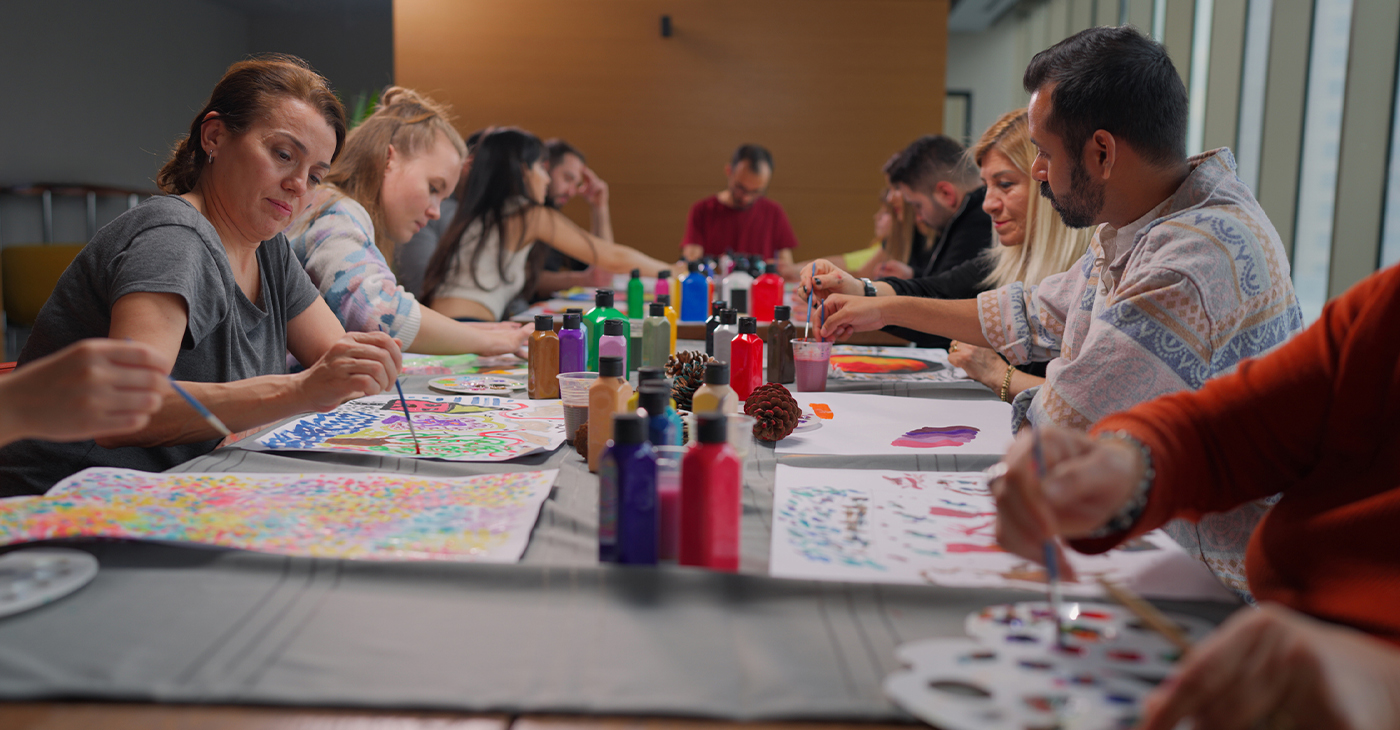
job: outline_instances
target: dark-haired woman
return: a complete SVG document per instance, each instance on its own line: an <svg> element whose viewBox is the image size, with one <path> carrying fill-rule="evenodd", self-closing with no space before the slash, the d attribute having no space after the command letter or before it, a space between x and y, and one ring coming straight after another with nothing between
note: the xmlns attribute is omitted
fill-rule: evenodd
<svg viewBox="0 0 1400 730"><path fill-rule="evenodd" d="M393 383L401 361L397 345L386 333L346 334L296 260L281 233L336 157L345 135L344 111L322 78L296 58L271 55L231 65L157 180L167 195L151 198L103 228L67 269L41 313L19 360L23 364L91 336L145 342L174 364L169 374L233 430L249 429L300 412L329 409L350 398L381 392ZM0 496L43 492L64 476L93 465L160 471L215 448L218 434L174 391L166 387L161 406L144 429L126 435L76 443L17 442L0 451ZM311 367L297 375L286 375L285 352Z"/></svg>
<svg viewBox="0 0 1400 730"><path fill-rule="evenodd" d="M533 134L516 129L500 129L485 135L473 150L473 160L455 216L431 258L424 279L424 300L434 309L452 318L495 322L505 317L508 304L522 292L531 292L541 264L530 256L539 240L570 256L611 271L639 270L650 277L672 267L637 250L601 239L584 231L558 211L543 204L551 180L543 162L543 144Z"/></svg>

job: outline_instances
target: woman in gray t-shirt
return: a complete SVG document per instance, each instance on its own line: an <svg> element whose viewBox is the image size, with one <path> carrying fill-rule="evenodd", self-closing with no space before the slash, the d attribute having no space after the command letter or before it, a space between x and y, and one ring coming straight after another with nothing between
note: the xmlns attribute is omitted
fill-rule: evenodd
<svg viewBox="0 0 1400 730"><path fill-rule="evenodd" d="M166 195L148 200L104 227L67 269L41 312L20 359L20 366L83 338L102 337L146 342L175 363L170 375L235 431L256 427L300 412L329 410L345 400L391 388L401 362L397 343L382 333L346 333L293 256L281 233L338 153L345 134L344 113L324 79L293 57L270 55L232 65L157 178ZM147 428L130 435L66 444L27 440L0 449L0 496L44 492L61 478L88 466L113 466L160 471L214 449L218 434L170 388ZM311 367L293 376L286 373L285 352Z"/></svg>

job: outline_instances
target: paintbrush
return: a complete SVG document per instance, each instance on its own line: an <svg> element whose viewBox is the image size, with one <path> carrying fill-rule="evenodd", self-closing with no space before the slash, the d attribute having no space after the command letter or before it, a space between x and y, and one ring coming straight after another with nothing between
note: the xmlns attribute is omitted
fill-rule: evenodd
<svg viewBox="0 0 1400 730"><path fill-rule="evenodd" d="M1184 655L1191 649L1192 645L1178 625L1162 613L1154 606L1128 588L1119 585L1103 577L1099 577L1099 583L1110 597L1128 609L1148 626L1161 634Z"/></svg>
<svg viewBox="0 0 1400 730"><path fill-rule="evenodd" d="M400 397L401 405L403 411L407 422L410 433L415 445L415 454L421 455L421 451L416 432L413 426L411 416L406 404L406 400L404 394L400 381L396 379L395 382L396 388Z"/></svg>
<svg viewBox="0 0 1400 730"><path fill-rule="evenodd" d="M168 376L172 388L198 412L209 424L213 428L225 437L233 435L231 430L215 415L180 386L172 376Z"/></svg>
<svg viewBox="0 0 1400 730"><path fill-rule="evenodd" d="M1043 545L1047 576L1047 585L1051 610L1054 615L1056 639L1056 645L1063 648L1064 640L1061 591L1059 579L1059 569L1057 559L1057 553L1054 537L1045 540ZM1034 452L1037 468L1038 482L1043 486L1046 470L1040 433L1038 429L1033 428Z"/></svg>
<svg viewBox="0 0 1400 730"><path fill-rule="evenodd" d="M810 329L812 305L815 283L815 263L813 263L811 269L812 284L809 287L809 291L807 301L807 310L806 325L804 331L804 339L810 341Z"/></svg>

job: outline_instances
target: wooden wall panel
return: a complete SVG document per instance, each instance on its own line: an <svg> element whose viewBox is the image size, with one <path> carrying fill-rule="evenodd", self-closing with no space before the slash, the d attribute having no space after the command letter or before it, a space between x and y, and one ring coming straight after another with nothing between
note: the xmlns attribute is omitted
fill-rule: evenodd
<svg viewBox="0 0 1400 730"><path fill-rule="evenodd" d="M768 194L787 209L800 242L798 258L842 252L869 241L883 161L918 135L942 130L949 0L398 0L394 0L395 81L452 104L463 133L491 124L517 124L543 137L564 136L588 155L591 166L610 184L616 239L668 260L676 257L689 204L724 187L723 166L734 147L745 142L759 142L773 150L776 171ZM672 16L674 37L660 37L661 15ZM574 201L566 209L577 220L586 221L586 207Z"/></svg>

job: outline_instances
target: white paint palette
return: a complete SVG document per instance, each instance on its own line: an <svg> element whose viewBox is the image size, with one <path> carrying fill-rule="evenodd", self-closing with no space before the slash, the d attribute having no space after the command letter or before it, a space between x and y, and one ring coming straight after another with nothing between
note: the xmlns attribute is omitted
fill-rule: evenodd
<svg viewBox="0 0 1400 730"><path fill-rule="evenodd" d="M909 666L885 678L884 693L910 713L942 730L1029 730L1041 728L1063 730L1105 730L1135 725L1142 702L1153 686L1146 682L1106 671L1071 657L1047 657L1031 658L969 639L932 639L902 646L897 654Z"/></svg>
<svg viewBox="0 0 1400 730"><path fill-rule="evenodd" d="M475 395L492 395L509 396L512 392L525 389L527 385L521 381L495 376L460 375L438 378L429 382L429 387L435 391L452 394Z"/></svg>
<svg viewBox="0 0 1400 730"><path fill-rule="evenodd" d="M91 555L82 551L63 548L31 548L8 553L0 557L0 618L26 611L55 601L77 590L92 580L98 572L98 561Z"/></svg>
<svg viewBox="0 0 1400 730"><path fill-rule="evenodd" d="M1021 656L1066 656L1079 659L1097 667L1155 680L1165 678L1174 670L1180 658L1180 651L1164 637L1144 624L1126 608L1110 604L1066 602L1060 606L1064 633L1062 646L1056 646L1053 614L1047 602L1027 602L991 606L968 616L965 622L966 634L990 647L998 647ZM1190 616L1170 615L1189 641L1195 644L1214 629L1210 623Z"/></svg>

